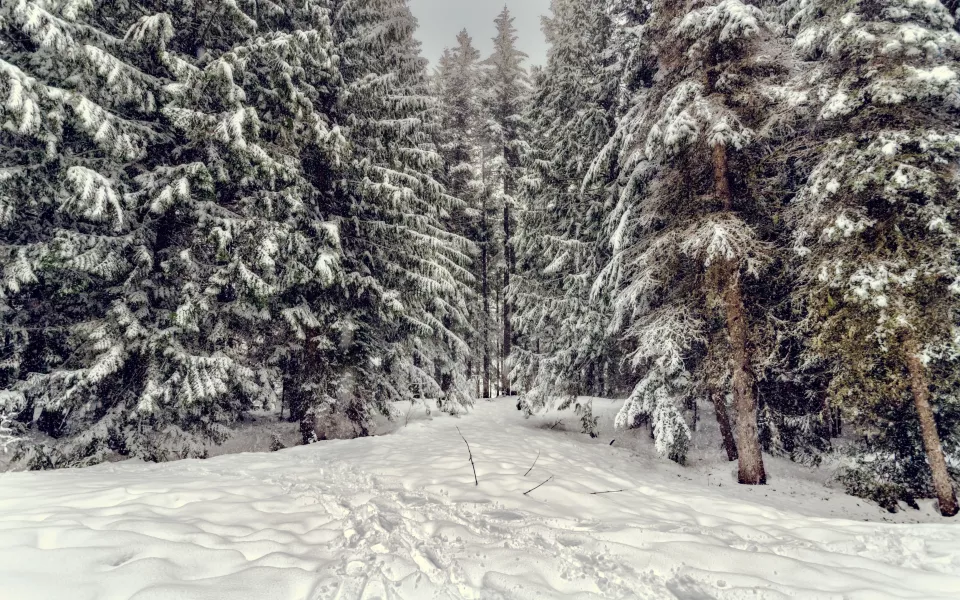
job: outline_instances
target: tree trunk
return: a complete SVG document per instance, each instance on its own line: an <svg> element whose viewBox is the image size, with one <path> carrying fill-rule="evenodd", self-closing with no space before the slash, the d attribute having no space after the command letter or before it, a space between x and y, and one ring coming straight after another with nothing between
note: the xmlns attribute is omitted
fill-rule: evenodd
<svg viewBox="0 0 960 600"><path fill-rule="evenodd" d="M489 341L489 316L490 306L488 272L488 250L485 238L481 250L481 288L483 309L482 328L483 362L482 389L484 398L490 398L491 366L491 357ZM483 237L486 238L486 232ZM484 216L484 224L486 221ZM484 230L486 229L485 223Z"/></svg>
<svg viewBox="0 0 960 600"><path fill-rule="evenodd" d="M842 433L842 413L839 407L830 406L829 399L825 394L823 401L823 406L821 410L821 419L823 423L821 435L830 439L839 437Z"/></svg>
<svg viewBox="0 0 960 600"><path fill-rule="evenodd" d="M603 362L599 370L598 393L598 397L606 397L606 378L605 374L607 367L607 363Z"/></svg>
<svg viewBox="0 0 960 600"><path fill-rule="evenodd" d="M920 424L923 443L931 473L941 515L948 517L956 516L960 510L952 480L949 474L930 401L929 382L925 368L919 355L919 349L916 339L909 333L904 341L907 365L910 375L910 383Z"/></svg>
<svg viewBox="0 0 960 600"><path fill-rule="evenodd" d="M502 309L503 329L501 382L501 391L503 395L508 396L512 395L508 362L512 349L512 333L511 318L512 308L508 298L508 294L513 266L511 242L511 229L509 200L505 200L503 214L505 264L504 275L504 293ZM505 188L509 189L505 182Z"/></svg>
<svg viewBox="0 0 960 600"><path fill-rule="evenodd" d="M494 338L493 347L494 364L492 378L491 388L494 396L501 396L501 378L503 362L503 350L499 332L496 329L496 325L491 327L491 332ZM496 277L494 277L493 302L493 314L497 316L501 314L502 300L501 296L502 290L499 286L496 286Z"/></svg>
<svg viewBox="0 0 960 600"><path fill-rule="evenodd" d="M759 439L757 421L757 403L755 395L755 377L751 369L751 351L748 340L746 318L738 270L732 265L727 274L728 279L724 293L724 301L728 333L732 352L732 388L734 399L736 426L736 443L739 462L739 472L738 479L741 484L760 485L767 483Z"/></svg>
<svg viewBox="0 0 960 600"><path fill-rule="evenodd" d="M486 162L484 153L481 148L481 177L483 189L481 200L481 291L483 312L482 321L483 368L482 383L483 398L490 398L491 366L491 357L489 343L489 319L490 313L489 290L489 264L488 250L489 236L487 206Z"/></svg>
<svg viewBox="0 0 960 600"><path fill-rule="evenodd" d="M726 323L732 356L732 388L734 399L737 455L739 459L739 470L738 479L741 484L760 485L767 483L759 439L757 421L757 402L755 394L755 377L751 368L752 356L738 263L728 260L721 268L721 279L722 301L725 309ZM729 182L727 152L725 145L718 144L713 147L713 161L715 192L725 211L733 212L733 200Z"/></svg>
<svg viewBox="0 0 960 600"><path fill-rule="evenodd" d="M715 413L722 439L723 445L729 461L737 460L738 454L736 444L730 422L724 397L714 389L709 389L708 395L715 409Z"/></svg>

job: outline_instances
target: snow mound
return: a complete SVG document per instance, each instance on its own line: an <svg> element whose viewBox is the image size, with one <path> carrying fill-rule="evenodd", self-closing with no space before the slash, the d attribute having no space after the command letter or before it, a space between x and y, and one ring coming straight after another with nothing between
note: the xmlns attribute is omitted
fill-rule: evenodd
<svg viewBox="0 0 960 600"><path fill-rule="evenodd" d="M619 432L595 441L567 432L555 416L524 420L508 400L481 404L469 417L420 418L391 435L350 441L333 441L266 454L242 454L158 465L128 462L70 471L5 474L0 482L0 598L15 600L226 599L230 600L628 598L697 600L755 598L960 599L960 528L942 523L882 523L880 509L791 475L790 466L771 460L772 486L748 489L735 485L730 464L679 467L652 458L645 432ZM608 427L620 403L598 400L604 424ZM470 443L480 482L476 487L458 426ZM939 519L928 511L912 517ZM829 517L836 510L851 518Z"/></svg>

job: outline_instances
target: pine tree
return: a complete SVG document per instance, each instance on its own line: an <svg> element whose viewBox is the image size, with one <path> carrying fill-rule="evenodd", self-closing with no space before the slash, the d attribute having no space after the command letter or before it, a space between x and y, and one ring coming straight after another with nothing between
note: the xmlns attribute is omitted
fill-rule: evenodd
<svg viewBox="0 0 960 600"><path fill-rule="evenodd" d="M954 167L960 153L957 113L960 108L960 69L956 66L960 43L952 17L941 3L882 0L867 2L810 2L794 14L797 53L811 61L817 143L808 178L798 192L791 211L797 249L806 275L798 294L808 309L811 357L828 361L833 375L829 390L831 401L856 418L871 456L872 487L893 486L907 489L894 495L934 491L942 514L951 517L960 511L942 446L957 449L957 404L955 399L958 309L957 217L958 185ZM916 472L924 457L930 471Z"/></svg>
<svg viewBox="0 0 960 600"><path fill-rule="evenodd" d="M33 417L43 431L53 437L80 436L75 455L101 455L103 439L126 417L123 401L118 408L100 400L100 394L111 386L108 380L127 364L127 348L110 335L129 320L129 309L121 303L131 290L130 276L150 262L149 238L126 199L137 187L135 165L146 158L148 149L165 141L158 114L163 70L149 55L140 56L112 22L132 24L135 18L119 7L94 13L92 2L43 2L24 0L0 5L0 26L2 30L0 94L4 97L2 138L3 268L4 399L7 407ZM162 46L172 37L172 24L164 14L138 23L138 43ZM72 424L106 425L89 430Z"/></svg>
<svg viewBox="0 0 960 600"><path fill-rule="evenodd" d="M511 290L515 309L514 324L520 345L515 350L513 380L525 387L520 404L528 411L538 410L559 397L561 408L576 404L586 431L592 432L596 424L589 403L579 403L577 396L597 390L606 373L617 363L615 339L607 332L611 310L604 298L591 296L591 285L608 257L608 244L601 226L608 195L606 180L585 182L591 162L612 136L619 79L607 71L609 59L603 55L613 28L600 0L554 0L551 17L544 21L550 47L547 65L538 76L530 110L532 127L528 172L523 181L523 210L516 239L517 271Z"/></svg>
<svg viewBox="0 0 960 600"><path fill-rule="evenodd" d="M616 154L620 172L619 200L608 216L614 255L597 282L615 290L613 323L633 344L632 363L643 375L617 421L624 423L651 421L659 449L674 458L682 456L688 434L681 410L704 391L713 398L723 430L725 408L723 387L729 385L733 395L740 483L757 484L766 482L757 427L755 346L760 338L752 317L758 299L750 293L750 277L757 277L770 255L764 237L776 210L765 205L754 186L753 164L761 152L781 72L761 47L774 48L777 42L758 7L735 0L721 0L685 8L674 3L654 3L636 57L647 67L649 90L640 89L629 109L622 110L617 132L598 161L602 164ZM714 364L721 355L730 359L719 369ZM642 57L650 51L657 62Z"/></svg>
<svg viewBox="0 0 960 600"><path fill-rule="evenodd" d="M340 339L323 339L324 347L308 365L329 362L338 377L308 384L310 389L322 384L326 389L306 395L306 404L298 401L298 416L312 417L315 412L342 411L366 433L370 412L388 413L391 401L421 397L443 398L444 407L455 412L472 403L468 385L459 367L471 349L462 335L469 331L465 294L471 277L469 270L471 246L467 240L443 229L442 222L461 202L445 192L439 181L443 162L431 144L430 115L433 105L426 76L426 63L419 55L419 45L413 37L415 22L404 0L331 0L333 40L340 58L343 87L331 109L331 118L343 136L345 150L338 165L328 172L316 172L333 218L339 223L344 286L336 292L340 309L330 317ZM324 400L320 406L312 406L318 396Z"/></svg>
<svg viewBox="0 0 960 600"><path fill-rule="evenodd" d="M486 69L483 88L487 122L487 133L493 153L495 189L492 199L494 206L502 207L503 265L502 285L503 293L501 324L502 331L500 392L504 395L512 395L509 366L513 337L511 318L512 306L507 294L516 263L513 235L515 228L514 208L517 185L521 172L521 158L526 148L524 111L529 91L529 78L523 63L529 57L516 47L517 35L509 9L505 6L495 21L497 34L494 38L494 53L485 61Z"/></svg>
<svg viewBox="0 0 960 600"><path fill-rule="evenodd" d="M336 238L317 210L315 188L304 178L300 155L302 148L329 148L337 140L321 113L328 84L335 82L326 12L292 3L261 2L245 11L234 4L190 5L175 0L93 7L93 2L42 2L26 0L12 4L3 22L20 45L3 49L8 85L24 100L20 107L45 106L44 117L29 127L9 129L12 173L23 174L38 193L15 197L7 234L7 272L4 332L15 359L3 385L17 396L42 431L62 440L53 451L38 449L34 464L103 460L109 452L155 459L202 454L205 438L223 439L224 425L252 406L270 404L278 387L276 369L263 366L266 336L273 325L269 302L293 282L333 279L329 257L336 254ZM5 189L19 194L28 187L12 179Z"/></svg>
<svg viewBox="0 0 960 600"><path fill-rule="evenodd" d="M37 467L103 460L110 452L154 459L202 454L206 438L222 439L227 424L249 408L270 406L280 396L311 440L339 422L365 435L372 410L389 414L391 400L433 396L454 412L469 404L470 396L458 365L467 352L466 291L471 247L463 238L445 231L443 221L462 204L436 181L442 162L429 143L431 106L411 16L403 1L197 3L175 0L95 6L91 1L20 0L2 5L3 135L4 409L35 417L37 428L61 440L30 458Z"/></svg>
<svg viewBox="0 0 960 600"><path fill-rule="evenodd" d="M463 201L463 205L453 212L447 222L449 230L477 243L482 254L474 259L472 268L473 284L469 300L469 322L472 330L471 343L472 351L466 364L468 378L476 381L476 396L490 396L490 347L488 338L489 318L477 300L485 298L482 286L485 280L488 249L482 238L485 224L481 210L486 195L481 164L483 149L483 114L480 99L480 53L474 48L468 32L464 30L457 35L457 46L446 51L440 61L436 77L437 89L436 93L440 104L440 136L439 148L446 165L445 184L449 194Z"/></svg>
<svg viewBox="0 0 960 600"><path fill-rule="evenodd" d="M291 2L283 4L263 3L251 7L259 21L244 23L262 33L254 38L238 26L233 37L222 39L224 13L207 17L218 22L195 44L197 53L212 59L197 70L186 69L166 114L180 135L184 149L175 156L187 165L163 170L148 184L154 190L166 189L180 174L202 165L214 185L212 196L171 202L161 210L173 210L192 223L193 248L171 247L166 268L178 269L182 295L175 313L176 324L193 333L205 334L196 342L210 345L211 352L236 356L246 371L231 381L234 397L250 394L272 401L279 386L272 341L279 327L285 340L290 330L298 331L304 317L281 296L306 287L321 288L332 285L337 277L339 235L335 223L328 219L318 188L310 180L304 161L336 163L342 139L326 117L332 89L340 83L333 61L327 15L319 7Z"/></svg>

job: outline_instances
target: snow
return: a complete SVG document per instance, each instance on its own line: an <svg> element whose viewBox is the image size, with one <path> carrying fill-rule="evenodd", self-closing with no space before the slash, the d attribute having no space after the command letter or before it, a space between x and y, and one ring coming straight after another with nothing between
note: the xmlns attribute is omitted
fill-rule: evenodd
<svg viewBox="0 0 960 600"><path fill-rule="evenodd" d="M738 0L723 0L715 6L710 6L689 12L680 23L678 31L693 38L700 38L711 33L717 35L720 43L727 43L750 37L758 34L761 28L759 20L763 17L762 11L753 5L746 5Z"/></svg>
<svg viewBox="0 0 960 600"><path fill-rule="evenodd" d="M703 415L688 468L655 458L647 431L613 432L612 420L623 401L594 400L603 435L595 440L574 432L577 416L550 414L526 420L514 409L515 399L479 403L470 415L459 418L413 412L408 424L376 438L325 442L268 453L248 453L163 464L113 463L81 470L5 474L0 485L0 577L3 597L20 600L218 599L259 600L474 598L493 599L555 598L733 599L742 598L946 599L960 597L960 528L944 525L926 500L920 510L889 515L876 506L842 494L817 481L824 473L768 457L771 485L760 487L737 486L732 463L720 462L709 415ZM470 443L479 480L476 487L458 426Z"/></svg>
<svg viewBox="0 0 960 600"><path fill-rule="evenodd" d="M845 91L840 91L835 94L827 101L822 110L820 117L826 120L832 119L850 113L855 107L849 95Z"/></svg>
<svg viewBox="0 0 960 600"><path fill-rule="evenodd" d="M912 69L912 75L914 79L922 82L926 82L942 84L948 83L956 80L958 76L956 71L948 65L940 65L930 69L920 69L916 68Z"/></svg>
<svg viewBox="0 0 960 600"><path fill-rule="evenodd" d="M124 222L124 211L119 196L114 189L110 180L97 172L82 166L72 166L67 170L66 177L77 195L66 199L65 206L70 207L75 205L79 212L92 221L105 221L114 218L115 229L119 230Z"/></svg>

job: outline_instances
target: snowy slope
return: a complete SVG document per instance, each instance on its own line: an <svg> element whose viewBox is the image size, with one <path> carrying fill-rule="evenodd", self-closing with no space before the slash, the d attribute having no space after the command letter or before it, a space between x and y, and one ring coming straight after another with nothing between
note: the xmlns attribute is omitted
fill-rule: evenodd
<svg viewBox="0 0 960 600"><path fill-rule="evenodd" d="M682 468L653 458L645 432L616 433L594 440L565 431L554 415L525 420L509 400L482 404L466 418L420 416L394 433L375 438L328 442L266 454L243 454L157 465L128 462L71 471L7 474L0 478L0 598L12 600L226 599L259 600L474 598L627 598L691 600L757 598L960 598L960 524L942 521L930 511L905 513L896 518L931 521L913 524L876 522L889 516L876 507L798 477L797 467L771 460L772 485L757 489L734 485L732 464L704 463ZM458 427L471 444L481 485L476 487ZM618 403L598 400L603 423L608 427ZM549 482L525 496L526 491L553 476ZM524 477L539 452L537 465Z"/></svg>

